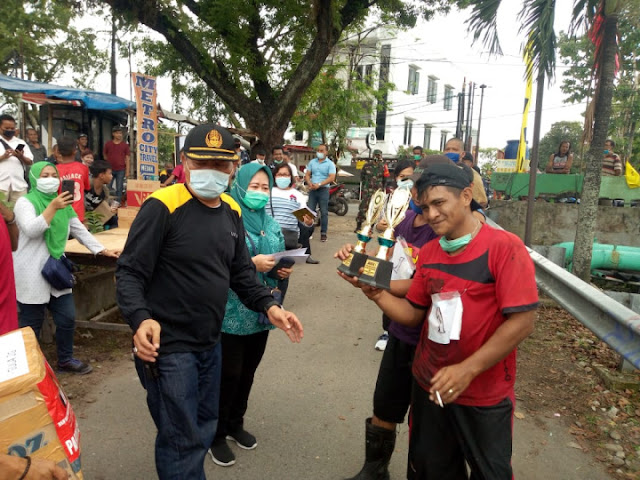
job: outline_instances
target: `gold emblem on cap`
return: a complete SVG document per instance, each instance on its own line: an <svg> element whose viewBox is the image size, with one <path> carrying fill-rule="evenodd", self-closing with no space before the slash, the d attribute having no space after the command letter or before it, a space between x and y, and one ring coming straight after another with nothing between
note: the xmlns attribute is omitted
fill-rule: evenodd
<svg viewBox="0 0 640 480"><path fill-rule="evenodd" d="M217 130L213 129L208 132L205 139L206 145L213 148L217 148L221 146L223 142L222 136L221 135Z"/></svg>

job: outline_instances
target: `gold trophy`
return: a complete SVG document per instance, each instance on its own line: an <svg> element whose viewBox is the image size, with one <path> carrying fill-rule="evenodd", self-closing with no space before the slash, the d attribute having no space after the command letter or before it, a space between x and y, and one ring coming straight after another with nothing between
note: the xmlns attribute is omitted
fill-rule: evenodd
<svg viewBox="0 0 640 480"><path fill-rule="evenodd" d="M368 257L366 254L366 245L371 240L373 227L378 220L383 209L385 197L383 191L379 189L373 195L369 204L363 227L357 234L358 241L355 247L349 256L339 265L338 270L342 273L349 276L359 276L359 269L363 267Z"/></svg>
<svg viewBox="0 0 640 480"><path fill-rule="evenodd" d="M393 263L387 260L389 249L393 247L395 242L394 228L403 220L411 198L411 190L404 188L398 188L389 196L384 213L384 217L387 223L388 227L377 239L380 247L375 257L368 256L365 262L362 274L359 275L359 281L367 285L386 290L390 289L390 283L393 267Z"/></svg>

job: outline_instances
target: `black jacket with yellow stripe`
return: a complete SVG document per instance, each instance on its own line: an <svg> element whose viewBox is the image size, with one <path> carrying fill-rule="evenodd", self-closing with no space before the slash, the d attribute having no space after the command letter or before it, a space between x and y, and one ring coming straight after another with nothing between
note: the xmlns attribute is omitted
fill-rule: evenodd
<svg viewBox="0 0 640 480"><path fill-rule="evenodd" d="M229 195L222 194L220 207L211 208L198 201L184 184L177 184L157 191L144 202L131 227L126 244L117 264L117 302L125 318L135 332L143 320L153 318L162 326L160 353L203 351L218 343L229 287L236 292L246 306L260 312L273 298L268 289L257 281L256 271L244 241L245 233L237 203Z"/></svg>

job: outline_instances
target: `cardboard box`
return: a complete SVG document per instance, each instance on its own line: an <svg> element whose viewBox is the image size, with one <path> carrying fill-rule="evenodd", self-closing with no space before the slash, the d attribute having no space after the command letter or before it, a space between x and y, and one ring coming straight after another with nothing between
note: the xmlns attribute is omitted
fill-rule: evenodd
<svg viewBox="0 0 640 480"><path fill-rule="evenodd" d="M160 188L160 181L144 180L139 180L127 179L127 207L140 207L146 198L155 191Z"/></svg>
<svg viewBox="0 0 640 480"><path fill-rule="evenodd" d="M100 215L100 220L103 225L107 223L115 214L111 209L107 201L103 200L93 211L95 214Z"/></svg>
<svg viewBox="0 0 640 480"><path fill-rule="evenodd" d="M0 337L0 452L23 457L28 455L52 460L64 469L73 480L84 480L81 468L80 437L75 415L51 368L44 358L32 329L27 327L9 333Z"/></svg>
<svg viewBox="0 0 640 480"><path fill-rule="evenodd" d="M139 207L129 207L123 208L119 208L117 213L118 215L118 228L129 228L136 216L139 210Z"/></svg>

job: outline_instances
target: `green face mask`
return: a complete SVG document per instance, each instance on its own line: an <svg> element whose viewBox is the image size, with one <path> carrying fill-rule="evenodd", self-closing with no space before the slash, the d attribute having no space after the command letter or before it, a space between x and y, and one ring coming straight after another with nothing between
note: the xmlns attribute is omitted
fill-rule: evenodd
<svg viewBox="0 0 640 480"><path fill-rule="evenodd" d="M444 236L442 236L439 241L440 245L444 251L448 253L456 251L460 249L469 244L472 238L472 234L468 234L461 237L451 240L448 239Z"/></svg>
<svg viewBox="0 0 640 480"><path fill-rule="evenodd" d="M422 158L421 155L416 154L413 156L414 160L420 160Z"/></svg>
<svg viewBox="0 0 640 480"><path fill-rule="evenodd" d="M269 195L265 193L251 190L246 192L242 202L249 208L255 210L259 210L265 207L269 200Z"/></svg>

